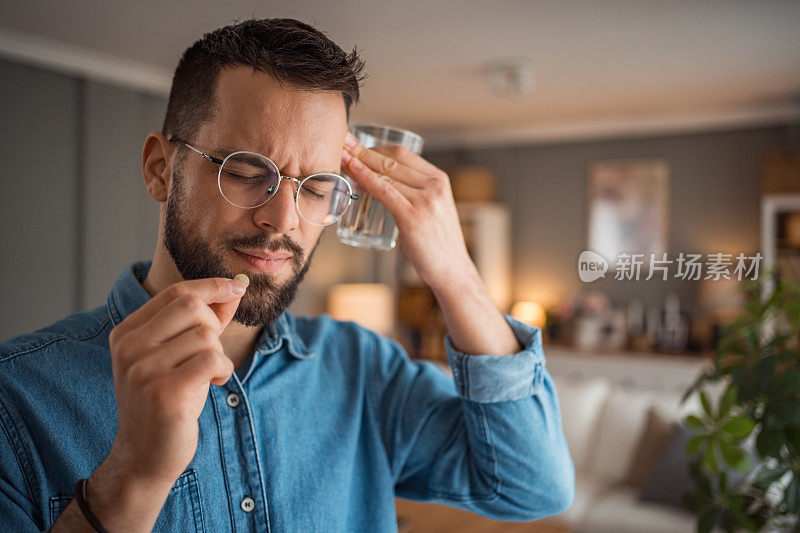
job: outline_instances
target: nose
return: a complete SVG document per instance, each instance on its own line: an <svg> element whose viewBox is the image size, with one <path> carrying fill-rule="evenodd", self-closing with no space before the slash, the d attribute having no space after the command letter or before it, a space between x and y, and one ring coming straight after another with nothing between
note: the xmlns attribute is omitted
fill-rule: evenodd
<svg viewBox="0 0 800 533"><path fill-rule="evenodd" d="M285 234L296 228L299 224L299 215L296 208L295 201L298 184L294 180L287 178L283 178L280 182L278 189L272 197L263 205L255 209L253 215L255 223L259 226L272 226L276 232Z"/></svg>

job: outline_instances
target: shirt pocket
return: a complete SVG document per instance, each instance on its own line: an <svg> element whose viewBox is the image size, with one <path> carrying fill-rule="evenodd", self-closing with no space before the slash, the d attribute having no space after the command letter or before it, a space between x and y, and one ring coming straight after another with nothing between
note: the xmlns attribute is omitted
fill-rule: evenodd
<svg viewBox="0 0 800 533"><path fill-rule="evenodd" d="M194 469L188 469L178 478L170 491L153 528L154 532L168 532L182 533L188 531L204 532L205 530L196 472ZM50 524L54 523L73 498L68 496L54 496L49 499Z"/></svg>

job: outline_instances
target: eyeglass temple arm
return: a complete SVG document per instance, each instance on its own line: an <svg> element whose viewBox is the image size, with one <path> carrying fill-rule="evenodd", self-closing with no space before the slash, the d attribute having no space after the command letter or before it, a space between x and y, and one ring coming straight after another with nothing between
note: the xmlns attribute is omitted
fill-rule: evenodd
<svg viewBox="0 0 800 533"><path fill-rule="evenodd" d="M175 137L173 137L168 140L182 144L201 155L202 157L206 158L215 163L219 165L223 164L223 159L218 158L211 156L204 152L192 146L186 142L182 140Z"/></svg>

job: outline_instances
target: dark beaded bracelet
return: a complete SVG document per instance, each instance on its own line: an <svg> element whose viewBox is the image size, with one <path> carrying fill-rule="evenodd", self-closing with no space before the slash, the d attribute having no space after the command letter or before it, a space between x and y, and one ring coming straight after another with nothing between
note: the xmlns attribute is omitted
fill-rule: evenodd
<svg viewBox="0 0 800 533"><path fill-rule="evenodd" d="M77 481L74 487L75 498L82 513L85 518L97 533L109 533L99 522L89 508L85 498L85 486L88 479L84 478Z"/></svg>

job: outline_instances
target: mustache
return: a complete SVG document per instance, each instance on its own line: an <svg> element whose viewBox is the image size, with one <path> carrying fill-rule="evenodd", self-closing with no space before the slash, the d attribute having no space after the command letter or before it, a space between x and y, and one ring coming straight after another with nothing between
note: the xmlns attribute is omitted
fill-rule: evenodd
<svg viewBox="0 0 800 533"><path fill-rule="evenodd" d="M270 240L267 236L262 234L252 237L244 237L228 240L230 248L255 248L265 250L272 252L285 251L290 252L297 257L303 257L303 249L295 243L285 234L282 238Z"/></svg>

